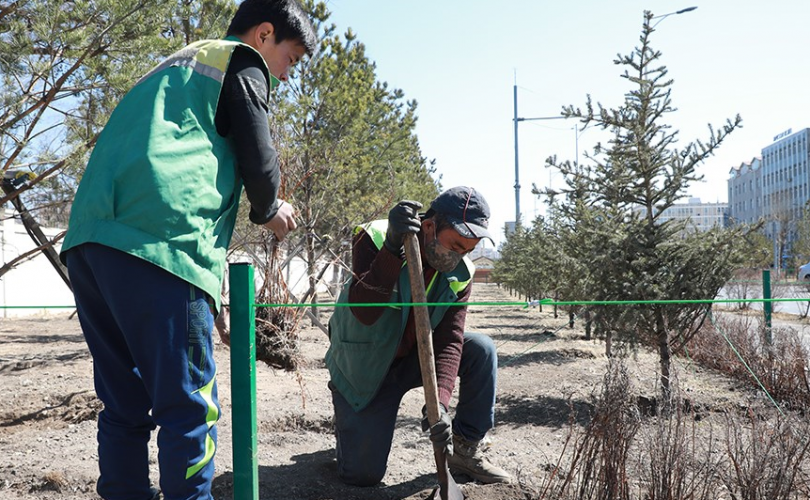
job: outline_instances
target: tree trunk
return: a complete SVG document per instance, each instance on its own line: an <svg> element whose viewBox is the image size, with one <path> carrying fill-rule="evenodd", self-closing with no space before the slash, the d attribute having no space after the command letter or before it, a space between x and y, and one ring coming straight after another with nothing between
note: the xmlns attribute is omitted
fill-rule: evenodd
<svg viewBox="0 0 810 500"><path fill-rule="evenodd" d="M558 307L556 303L558 300L558 294L555 290L554 299L555 302L553 310L553 315L554 319L557 319L558 317Z"/></svg>
<svg viewBox="0 0 810 500"><path fill-rule="evenodd" d="M311 303L315 304L317 303L316 280L316 276L317 272L316 267L316 260L315 243L313 235L308 234L306 237L306 253L307 257L306 261L307 274L309 289L313 291ZM319 308L312 306L311 311L315 318L320 319L319 314Z"/></svg>
<svg viewBox="0 0 810 500"><path fill-rule="evenodd" d="M584 314L585 324L585 340L591 340L592 338L591 329L592 331L592 320L590 311L586 310L583 314Z"/></svg>
<svg viewBox="0 0 810 500"><path fill-rule="evenodd" d="M670 407L671 388L670 386L671 350L664 320L663 312L658 307L655 311L656 335L658 343L660 369L661 375L660 380L661 384L662 406L662 412Z"/></svg>
<svg viewBox="0 0 810 500"><path fill-rule="evenodd" d="M331 296L336 299L340 291L340 277L341 275L339 262L332 265L332 276L329 288Z"/></svg>
<svg viewBox="0 0 810 500"><path fill-rule="evenodd" d="M612 331L610 328L606 328L603 323L599 322L598 325L598 329L597 334L603 334L605 339L606 356L611 359L612 355Z"/></svg>
<svg viewBox="0 0 810 500"><path fill-rule="evenodd" d="M56 251L52 246L58 239L57 237L52 241L48 239L37 222L24 205L20 197L17 196L11 199L12 204L19 214L22 222L28 233L37 246L54 268L70 290L72 288L68 274L67 268L62 264ZM8 181L0 179L0 185L4 194L10 195L16 191L15 187ZM0 275L5 274L0 271Z"/></svg>
<svg viewBox="0 0 810 500"><path fill-rule="evenodd" d="M312 194L314 188L312 178L308 177L305 182L303 191L304 207L304 227L307 233L305 236L306 246L306 264L309 289L313 291L312 300L313 304L317 303L316 280L317 268L315 245L315 237L313 233L315 225L313 218L313 199ZM316 320L320 320L320 315L319 307L311 307L311 314ZM305 160L308 166L309 160L307 156Z"/></svg>

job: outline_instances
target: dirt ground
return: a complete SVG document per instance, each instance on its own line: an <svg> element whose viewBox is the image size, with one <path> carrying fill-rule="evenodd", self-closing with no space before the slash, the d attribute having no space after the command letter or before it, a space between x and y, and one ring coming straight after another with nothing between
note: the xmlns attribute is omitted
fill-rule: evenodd
<svg viewBox="0 0 810 500"><path fill-rule="evenodd" d="M0 450L0 498L10 500L97 499L94 490L97 471L95 421L100 405L93 392L91 361L77 320L60 313L45 317L0 320ZM468 314L468 330L489 334L498 346L500 367L495 429L488 435L488 459L507 469L518 481L513 485L484 486L456 477L469 500L535 499L537 488L559 456L568 431L570 407L578 411L577 425L584 422L591 406L591 393L598 389L606 366L603 343L584 340L580 322L570 329L564 317L554 318L551 312L517 307L471 307ZM331 400L327 387L328 375L322 360L328 346L328 338L318 328L308 327L302 332L302 351L308 361L299 373L279 372L260 364L257 383L260 499L425 499L437 482L431 447L418 425L423 402L421 389L409 392L402 404L384 483L371 489L343 486L336 474ZM754 391L683 360L676 360L682 390L686 390L694 405L711 411L758 397ZM219 392L223 413L220 422L214 489L215 499L232 498L231 398L229 350L219 343L216 353L219 370ZM635 389L640 395L655 396L656 357L643 352L627 361ZM516 300L494 285L476 285L472 296L475 301ZM157 456L154 437L152 443L152 479L157 482Z"/></svg>

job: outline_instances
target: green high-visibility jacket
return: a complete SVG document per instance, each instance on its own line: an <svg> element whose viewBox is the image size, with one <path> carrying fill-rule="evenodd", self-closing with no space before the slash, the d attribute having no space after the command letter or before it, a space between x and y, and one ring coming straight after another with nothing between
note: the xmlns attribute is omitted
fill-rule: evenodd
<svg viewBox="0 0 810 500"><path fill-rule="evenodd" d="M103 244L148 261L200 288L213 298L218 309L228 246L233 232L242 185L229 141L216 132L215 119L220 92L234 50L240 46L253 49L233 37L223 40L206 40L193 43L169 57L135 84L115 109L99 137L73 202L68 230L61 253L86 242ZM272 78L263 64L268 83Z"/></svg>
<svg viewBox="0 0 810 500"><path fill-rule="evenodd" d="M377 393L394 359L405 329L410 311L410 306L389 306L379 319L372 325L364 325L355 318L349 307L337 307L329 321L330 346L326 354L325 361L330 373L332 384L356 411L360 411L370 403ZM437 273L426 290L427 301L434 303L449 303L457 301L459 293L468 286L474 274L474 264L465 256L457 267L450 273ZM407 264L403 264L397 283L390 299L391 303L412 302L410 283ZM356 235L360 230L368 233L377 248L381 249L385 239L387 220L378 220L359 226L355 230ZM444 316L449 306L428 307L431 327L435 329ZM339 303L347 303L351 280L344 287L338 299Z"/></svg>

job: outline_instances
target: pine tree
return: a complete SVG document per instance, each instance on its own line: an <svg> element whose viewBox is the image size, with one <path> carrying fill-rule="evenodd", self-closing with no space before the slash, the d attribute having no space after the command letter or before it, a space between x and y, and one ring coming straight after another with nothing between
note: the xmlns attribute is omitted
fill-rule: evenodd
<svg viewBox="0 0 810 500"><path fill-rule="evenodd" d="M39 177L25 194L26 204L48 223L63 226L67 225L67 210L93 144L115 105L137 80L162 58L194 39L223 36L235 6L230 0L183 0L177 3L154 0L19 0L0 6L0 93L2 100L0 111L0 169L3 173L10 169L33 172Z"/></svg>
<svg viewBox="0 0 810 500"><path fill-rule="evenodd" d="M672 81L660 60L662 54L651 46L652 12L645 12L639 46L629 55L619 55L614 62L626 69L622 75L632 86L620 108L610 109L593 103L589 95L584 110L571 106L563 107L563 115L580 119L585 126L597 126L612 133L608 145L596 145L592 154L586 155L587 165L559 162L553 156L547 163L564 174L567 186L562 193L567 199L557 207L571 228L560 244L580 261L579 269L588 271L582 279L588 285L577 290L586 300L621 300L632 301L713 299L742 261L741 241L750 228L716 229L703 233L688 231L685 222L662 219L662 213L685 195L688 187L702 178L696 170L741 122L739 115L716 130L709 125L709 135L705 142L698 140L678 148L678 133L663 121L674 110L671 99ZM707 304L630 304L619 306L595 306L590 309L610 345L635 347L640 343L656 347L660 362L660 384L664 401L668 402L670 394L671 357L701 328L711 308Z"/></svg>
<svg viewBox="0 0 810 500"><path fill-rule="evenodd" d="M295 69L289 84L279 89L271 115L271 122L281 159L284 182L282 197L292 202L298 211L300 230L291 235L291 247L303 244L303 258L307 262L311 295L323 268L317 264L321 256L342 255L343 264L349 262L347 244L356 225L375 218L384 218L392 205L402 199L414 199L426 204L436 196L439 188L431 175L434 171L433 165L422 156L415 131L417 102L405 99L403 91L377 79L375 64L367 57L364 46L349 27L341 37L335 25L328 22L329 14L324 3L305 2L315 22L321 41L318 54Z"/></svg>
<svg viewBox="0 0 810 500"><path fill-rule="evenodd" d="M792 252L794 259L793 265L800 266L806 263L810 260L810 207L805 207L802 211L802 217L796 221L796 232L792 247Z"/></svg>

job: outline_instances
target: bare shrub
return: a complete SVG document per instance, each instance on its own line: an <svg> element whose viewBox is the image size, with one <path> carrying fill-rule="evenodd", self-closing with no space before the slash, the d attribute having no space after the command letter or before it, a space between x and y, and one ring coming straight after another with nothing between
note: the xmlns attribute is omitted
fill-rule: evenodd
<svg viewBox="0 0 810 500"><path fill-rule="evenodd" d="M640 432L638 443L638 452L641 498L648 500L714 500L719 483L718 471L722 466L722 460L716 449L711 424L699 424L691 417L677 389L673 393L673 403L670 412L666 415L655 418L652 425Z"/></svg>
<svg viewBox="0 0 810 500"><path fill-rule="evenodd" d="M564 471L557 468L549 479L540 498L591 500L630 500L630 484L626 468L630 448L640 424L640 418L631 393L631 388L626 368L621 360L612 359L602 382L600 394L595 398L592 419L581 433L575 439L575 447L568 467ZM558 473L566 474L562 478Z"/></svg>
<svg viewBox="0 0 810 500"><path fill-rule="evenodd" d="M756 359L757 363L753 370L761 377L766 388L777 401L785 402L790 408L804 408L810 405L810 386L807 378L808 368L808 352L798 332L792 328L774 328L772 333L773 339L773 344L762 357Z"/></svg>
<svg viewBox="0 0 810 500"><path fill-rule="evenodd" d="M806 377L807 355L794 329L773 329L773 345L765 344L763 331L758 322L749 318L725 318L718 327L718 332L704 331L689 344L692 358L746 381L752 381L751 375L719 332L723 331L760 380L783 405L800 411L786 416L769 407L757 411L750 409L744 414L726 413L725 428L716 439L711 421L692 414L692 402L681 397L677 379L673 379L673 396L666 411L642 421L622 359L612 359L596 395L590 422L583 428L575 426L576 416L573 410L565 445L557 463L541 483L539 499L588 500L710 500L722 498L737 500L796 500L810 498L810 423L805 414L809 400Z"/></svg>
<svg viewBox="0 0 810 500"><path fill-rule="evenodd" d="M784 280L779 281L775 281L771 283L771 299L782 299L791 297L793 287L793 283ZM773 312L779 312L782 308L782 302L771 302Z"/></svg>
<svg viewBox="0 0 810 500"><path fill-rule="evenodd" d="M699 334L695 336L688 342L686 351L691 358L702 365L722 372L739 379L745 379L750 375L724 337L723 332L736 348L742 358L748 360L759 351L762 340L760 335L758 322L754 318L743 316L730 316L720 315L714 317L712 322L704 327Z"/></svg>
<svg viewBox="0 0 810 500"><path fill-rule="evenodd" d="M759 269L740 269L734 272L733 277L724 287L725 293L729 299L741 300L742 302L733 303L733 308L741 310L750 310L752 302L746 301L749 299L761 299L763 296L762 273ZM773 280L770 287L771 298L775 299L788 298L794 296L795 283L784 280ZM779 311L781 307L781 302L772 302L772 311L775 312Z"/></svg>
<svg viewBox="0 0 810 500"><path fill-rule="evenodd" d="M756 299L761 298L762 291L761 282L761 271L754 269L740 269L734 272L732 279L724 287L728 298L737 300ZM735 308L742 310L749 309L751 304L750 302L739 302L734 304Z"/></svg>
<svg viewBox="0 0 810 500"><path fill-rule="evenodd" d="M715 319L712 325L707 325L700 334L691 339L687 346L688 353L696 361L703 365L720 371L727 375L759 387L758 380L775 400L792 408L802 408L810 406L810 386L807 379L808 361L808 353L797 331L792 328L771 328L772 345L768 345L765 340L765 327L760 321L745 317L720 316ZM725 337L731 341L736 351L730 346ZM740 357L747 363L740 362Z"/></svg>
<svg viewBox="0 0 810 500"><path fill-rule="evenodd" d="M722 478L724 484L737 500L790 500L805 499L810 496L808 488L808 474L805 468L810 448L810 422L803 418L790 416L784 417L771 412L770 418L763 418L763 415L750 412L744 417L727 416L726 440L729 465Z"/></svg>
<svg viewBox="0 0 810 500"><path fill-rule="evenodd" d="M297 371L303 361L298 334L298 327L303 314L303 309L284 307L259 307L256 311L256 359L265 363L272 367L289 371ZM261 304L288 303L292 300L282 272L283 257L276 241L268 236L262 239L262 246L267 259L262 285L256 294L256 301Z"/></svg>
<svg viewBox="0 0 810 500"><path fill-rule="evenodd" d="M790 287L788 297L793 298L805 298L810 297L810 282L804 281L798 281L797 283ZM803 319L808 317L810 314L810 299L807 301L803 301L797 302L799 313L799 317Z"/></svg>

